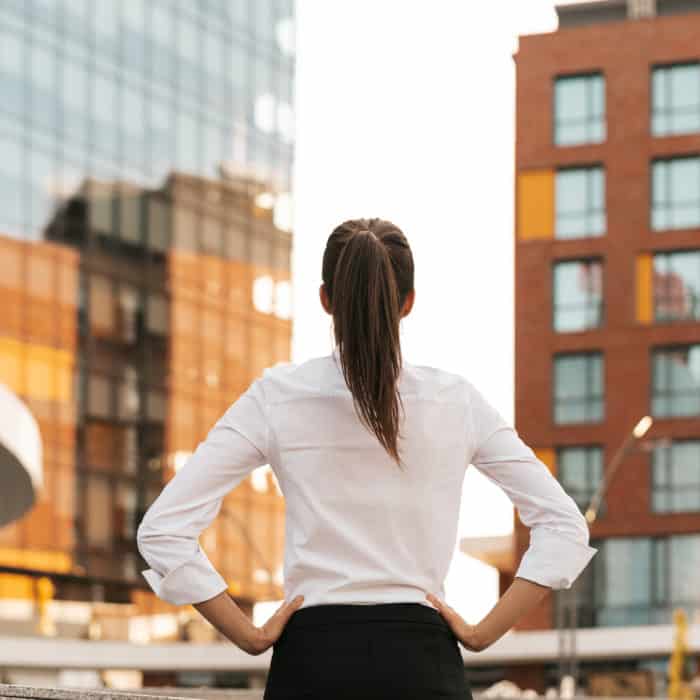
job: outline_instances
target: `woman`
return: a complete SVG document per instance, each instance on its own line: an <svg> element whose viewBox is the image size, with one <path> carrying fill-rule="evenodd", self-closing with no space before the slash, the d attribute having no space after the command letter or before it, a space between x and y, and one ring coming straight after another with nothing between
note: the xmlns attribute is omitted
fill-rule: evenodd
<svg viewBox="0 0 700 700"><path fill-rule="evenodd" d="M252 655L273 648L264 699L288 698L403 698L471 698L459 645L474 653L491 646L552 589L568 588L598 550L589 546L588 527L576 504L516 432L465 377L432 367L407 364L401 357L399 322L411 309L415 298L413 257L406 238L395 225L377 218L343 222L329 237L322 262L321 304L332 317L336 345L330 355L269 368L230 406L145 514L137 532L138 549L151 567L142 573L157 595L174 604L191 604L227 638ZM284 565L285 604L260 629L254 626L227 594L227 584L198 545L198 536L215 519L223 498L254 469L268 463L274 471L286 500L286 529ZM472 626L444 602L444 581L455 546L463 478L470 463L507 493L530 532L530 545L522 558L512 584L484 619Z"/></svg>

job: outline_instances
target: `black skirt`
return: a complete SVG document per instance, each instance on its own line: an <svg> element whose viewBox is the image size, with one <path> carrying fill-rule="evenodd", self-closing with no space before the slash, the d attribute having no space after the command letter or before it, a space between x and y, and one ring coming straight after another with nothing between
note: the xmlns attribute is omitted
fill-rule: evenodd
<svg viewBox="0 0 700 700"><path fill-rule="evenodd" d="M413 699L472 700L471 689L467 680L459 642L447 623L435 609L419 603L386 603L373 605L343 604L314 605L297 610L292 616L274 646L263 700L372 700Z"/></svg>

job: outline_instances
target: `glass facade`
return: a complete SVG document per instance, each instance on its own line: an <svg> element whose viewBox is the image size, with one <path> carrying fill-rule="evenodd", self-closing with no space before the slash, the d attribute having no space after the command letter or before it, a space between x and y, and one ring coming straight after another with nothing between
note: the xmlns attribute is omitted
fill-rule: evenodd
<svg viewBox="0 0 700 700"><path fill-rule="evenodd" d="M656 160L652 162L652 184L651 227L655 230L694 228L700 226L700 156L686 156L682 157Z"/></svg>
<svg viewBox="0 0 700 700"><path fill-rule="evenodd" d="M690 320L700 320L700 251L679 251L656 253L653 258L654 269L653 278L654 314L655 321Z"/></svg>
<svg viewBox="0 0 700 700"><path fill-rule="evenodd" d="M601 482L603 473L603 449L599 446L567 446L558 448L557 453L557 476L564 489L574 500L582 511L585 512ZM605 502L603 498L599 506L598 517L605 515Z"/></svg>
<svg viewBox="0 0 700 700"><path fill-rule="evenodd" d="M557 171L555 183L555 238L575 238L600 236L606 231L605 186L605 172L601 166L561 169Z"/></svg>
<svg viewBox="0 0 700 700"><path fill-rule="evenodd" d="M576 145L602 142L606 139L605 108L605 80L601 74L587 74L583 75L564 76L556 78L554 85L554 144L559 145Z"/></svg>
<svg viewBox="0 0 700 700"><path fill-rule="evenodd" d="M265 367L289 359L291 332L291 212L294 145L294 5L292 0L100 0L10 0L0 3L0 242L0 299L14 311L0 319L0 380L14 389L38 417L46 449L47 502L29 514L18 528L0 530L0 545L68 550L87 579L143 586L134 538L136 525L178 462L196 446L220 415ZM273 490L253 489L247 481L227 497L226 506L243 513L248 535L222 518L202 538L215 565L249 597L281 598L281 579L264 573L246 541L265 542L265 561L281 564L283 529ZM123 600L129 586L110 588L107 598Z"/></svg>
<svg viewBox="0 0 700 700"><path fill-rule="evenodd" d="M586 423L602 421L604 417L604 364L602 352L566 353L559 354L554 357L553 374L554 397L553 415L555 424Z"/></svg>
<svg viewBox="0 0 700 700"><path fill-rule="evenodd" d="M599 551L577 581L579 627L659 624L672 625L673 609L683 608L691 620L700 610L700 589L697 585L697 573L700 569L700 534L675 534L661 537L611 537L600 540L591 540L591 546L598 547Z"/></svg>
<svg viewBox="0 0 700 700"><path fill-rule="evenodd" d="M684 417L700 415L700 344L656 348L652 349L652 398L651 403L652 415L656 417Z"/></svg>
<svg viewBox="0 0 700 700"><path fill-rule="evenodd" d="M658 446L654 448L652 463L652 476L651 509L655 512L700 512L700 439L688 439L686 440L674 440L668 445Z"/></svg>
<svg viewBox="0 0 700 700"><path fill-rule="evenodd" d="M603 265L601 260L573 260L555 262L553 266L553 326L555 331L562 332L583 331L601 326L603 321L603 290L602 277Z"/></svg>
<svg viewBox="0 0 700 700"><path fill-rule="evenodd" d="M700 131L700 62L656 67L652 70L652 103L651 128L653 136L661 136L692 133Z"/></svg>

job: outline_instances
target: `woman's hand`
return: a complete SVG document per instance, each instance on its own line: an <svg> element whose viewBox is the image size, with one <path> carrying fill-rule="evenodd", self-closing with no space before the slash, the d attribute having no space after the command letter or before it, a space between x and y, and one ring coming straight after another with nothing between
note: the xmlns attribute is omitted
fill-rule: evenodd
<svg viewBox="0 0 700 700"><path fill-rule="evenodd" d="M282 604L267 622L261 627L254 627L250 638L238 644L243 650L252 655L258 655L263 653L274 644L281 635L283 630L291 616L303 603L304 597L300 595L288 602Z"/></svg>
<svg viewBox="0 0 700 700"><path fill-rule="evenodd" d="M476 652L482 651L491 645L492 641L484 639L478 625L471 625L465 622L461 616L451 607L432 594L428 593L425 598L434 605L450 627L453 632L466 649Z"/></svg>

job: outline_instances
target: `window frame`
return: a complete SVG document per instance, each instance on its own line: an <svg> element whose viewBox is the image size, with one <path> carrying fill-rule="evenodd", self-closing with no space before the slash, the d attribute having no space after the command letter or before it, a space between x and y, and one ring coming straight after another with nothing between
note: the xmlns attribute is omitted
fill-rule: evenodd
<svg viewBox="0 0 700 700"><path fill-rule="evenodd" d="M607 77L605 71L600 67L586 70L574 72L560 72L553 75L552 80L551 117L551 144L557 148L568 148L582 146L604 144L607 140L607 107L608 103L607 86ZM560 122L557 118L557 104L556 100L557 82L561 80L581 78L588 79L600 76L603 83L603 112L601 116L603 137L600 141L587 140L574 143L558 143L557 138L557 127ZM586 84L586 107L587 113L585 121L586 128L588 132L591 119L591 99L590 88Z"/></svg>
<svg viewBox="0 0 700 700"><path fill-rule="evenodd" d="M661 250L656 250L651 253L652 259L652 277L656 272L656 261L657 257L664 257L668 258L675 255L693 253L697 254L698 260L698 280L700 289L700 248L692 248L682 247L684 248ZM652 281L652 312L654 324L696 323L700 320L700 312L697 317L683 318L673 318L659 319L657 316L657 286Z"/></svg>
<svg viewBox="0 0 700 700"><path fill-rule="evenodd" d="M552 384L550 413L553 426L557 428L578 425L600 425L606 421L606 370L605 353L599 349L592 349L590 350L558 351L554 353L552 357L551 370ZM569 356L599 356L601 361L602 389L602 393L600 397L601 403L601 417L597 420L589 420L577 422L557 422L556 417L557 396L556 373L556 364L558 358ZM590 375L590 366L587 362L586 371L587 375ZM586 395L585 399L590 399L592 396Z"/></svg>
<svg viewBox="0 0 700 700"><path fill-rule="evenodd" d="M648 503L649 512L653 515L695 514L700 513L700 505L695 509L675 509L659 510L654 508L654 495L656 491L656 486L655 473L657 465L656 460L657 448L651 451L651 458L649 461L649 482L650 486L649 490ZM686 443L695 443L700 451L700 437L696 436L687 437L672 438L668 446L660 448L671 451L674 445ZM671 473L668 461L664 466L668 477ZM673 494L677 489L668 488L664 489L667 493ZM698 493L700 494L700 477L699 475L697 486ZM668 484L672 483L669 477Z"/></svg>
<svg viewBox="0 0 700 700"><path fill-rule="evenodd" d="M604 256L595 254L588 256L579 256L568 258L556 258L551 261L551 272L552 294L551 313L550 317L552 330L556 335L560 334L583 333L602 329L606 326L605 305L605 269ZM601 279L600 316L600 324L595 326L589 326L583 329L571 330L556 330L556 314L557 310L556 293L555 272L557 265L576 262L596 262L600 263L601 271ZM591 308L591 302L587 300L586 308Z"/></svg>
<svg viewBox="0 0 700 700"><path fill-rule="evenodd" d="M653 218L655 201L654 180L654 169L657 164L668 163L685 160L696 160L700 166L700 150L694 150L680 154L652 157L650 160L650 165L648 173L649 183L649 200L648 223L649 229L653 234L672 231L691 231L700 228L700 216L697 224L692 226L655 228ZM698 194L698 205L700 208L700 188ZM671 189L667 181L666 186L667 192Z"/></svg>
<svg viewBox="0 0 700 700"><path fill-rule="evenodd" d="M648 405L649 415L655 419L664 420L687 420L700 416L700 412L696 414L668 415L658 415L654 413L654 409L655 388L657 384L656 368L655 363L655 354L658 352L678 350L689 350L696 347L700 350L700 339L699 341L687 343L679 342L673 342L649 346L649 355L650 375Z"/></svg>
<svg viewBox="0 0 700 700"><path fill-rule="evenodd" d="M554 221L553 240L582 240L602 237L608 234L607 201L607 173L604 161L597 160L583 163L571 164L556 167L554 171ZM558 184L559 174L573 171L583 171L586 175L586 189L585 196L586 204L585 215L587 219L593 218L596 212L591 203L591 187L589 181L593 171L600 171L602 175L603 189L603 202L602 213L604 224L603 229L600 233L590 234L592 233L563 236L558 235L559 229L558 223L559 219L558 212Z"/></svg>
<svg viewBox="0 0 700 700"><path fill-rule="evenodd" d="M601 466L601 480L605 475L605 468L606 464L605 455L605 449L604 444L597 442L583 444L557 445L555 448L555 456L557 468L557 479L566 490L566 488L561 477L561 470L562 462L561 455L563 451L577 449L585 451L585 462L586 476L588 476L592 468L591 457L592 450L598 450L600 454ZM599 504L598 517L604 517L607 511L607 505L605 495L603 495ZM589 501L597 491L599 483L592 488ZM572 496L575 502L577 500Z"/></svg>
<svg viewBox="0 0 700 700"><path fill-rule="evenodd" d="M655 98L654 87L654 76L656 71L671 71L675 68L689 67L694 66L698 68L698 80L700 84L700 59L696 58L691 58L677 61L661 62L655 62L651 64L649 74L649 135L653 138L664 138L694 134L700 133L700 126L697 130L685 131L668 131L665 133L656 133L654 130L654 118L655 114L654 107ZM664 97L669 98L669 88L665 85L666 96ZM697 109L700 115L700 104Z"/></svg>

